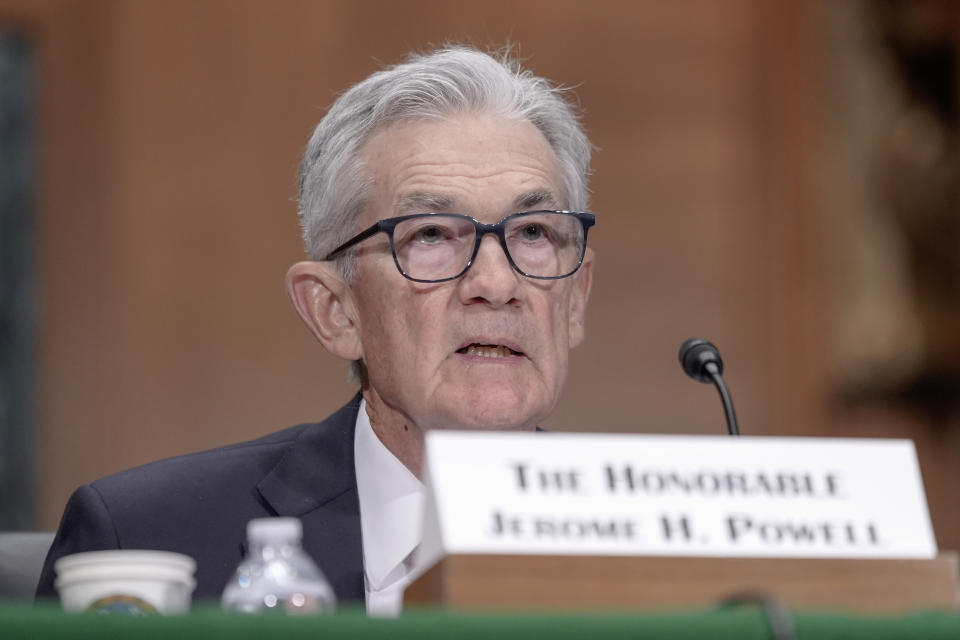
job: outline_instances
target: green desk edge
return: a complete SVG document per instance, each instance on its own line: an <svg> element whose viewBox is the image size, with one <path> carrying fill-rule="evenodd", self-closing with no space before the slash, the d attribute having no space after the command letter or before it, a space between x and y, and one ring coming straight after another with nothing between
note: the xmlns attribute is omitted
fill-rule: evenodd
<svg viewBox="0 0 960 640"><path fill-rule="evenodd" d="M164 639L185 640L234 640L244 638L296 639L347 638L354 640L377 638L429 640L433 639L546 638L557 640L568 638L612 639L616 638L729 639L744 640L770 638L769 627L760 608L749 606L738 609L656 613L470 614L425 610L411 611L395 619L368 618L360 611L346 610L330 616L297 618L273 614L253 616L225 613L213 607L198 609L188 615L164 617L85 614L65 614L56 606L32 606L21 604L0 604L0 639L13 640L134 638L138 640ZM792 616L798 640L876 640L910 638L960 640L960 612L932 611L893 616L811 612L793 612Z"/></svg>

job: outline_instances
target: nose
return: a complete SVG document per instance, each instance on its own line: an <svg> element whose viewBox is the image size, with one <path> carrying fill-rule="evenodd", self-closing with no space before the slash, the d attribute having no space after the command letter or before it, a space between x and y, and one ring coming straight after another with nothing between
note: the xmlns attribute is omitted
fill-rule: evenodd
<svg viewBox="0 0 960 640"><path fill-rule="evenodd" d="M482 240L476 256L470 267L460 280L458 284L461 301L465 304L480 302L495 308L515 302L521 276L511 265L496 235L488 234Z"/></svg>

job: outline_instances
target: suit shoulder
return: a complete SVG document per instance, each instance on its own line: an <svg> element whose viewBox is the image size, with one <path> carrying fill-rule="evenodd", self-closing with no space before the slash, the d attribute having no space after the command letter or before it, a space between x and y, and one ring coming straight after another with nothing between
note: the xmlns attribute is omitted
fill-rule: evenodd
<svg viewBox="0 0 960 640"><path fill-rule="evenodd" d="M110 492L115 488L131 489L131 484L160 481L165 484L171 481L183 481L195 476L210 479L218 472L245 469L244 476L255 472L255 468L264 467L264 474L282 456L284 452L306 429L319 427L318 423L299 425L253 440L171 457L155 461L109 475L95 481L91 484L100 491Z"/></svg>
<svg viewBox="0 0 960 640"><path fill-rule="evenodd" d="M144 509L181 511L216 502L223 504L251 504L259 502L257 484L290 459L302 460L299 466L309 468L326 462L323 456L326 452L333 459L352 458L352 436L360 399L355 399L322 422L297 425L253 440L160 460L107 476L91 483L113 517L142 514Z"/></svg>

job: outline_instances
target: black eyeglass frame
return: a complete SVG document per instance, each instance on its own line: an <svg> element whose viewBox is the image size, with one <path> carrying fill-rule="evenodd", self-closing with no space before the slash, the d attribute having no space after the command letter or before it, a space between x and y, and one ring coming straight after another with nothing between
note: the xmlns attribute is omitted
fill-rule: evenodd
<svg viewBox="0 0 960 640"><path fill-rule="evenodd" d="M357 234L328 254L325 261L331 260L364 240L382 232L388 235L391 251L395 264L402 276L412 281L423 283L437 283L458 279L471 267L477 255L483 238L488 234L496 235L509 262L514 269L523 276L535 279L548 280L562 279L573 275L581 267L587 244L588 229L595 224L595 215L591 213L560 210L538 210L510 214L494 224L483 223L467 215L450 213L421 213L383 219ZM470 258L463 269L455 275L439 279L422 279L413 277L404 271L397 256L393 234L397 225L410 219L431 217L438 215L471 221L475 228L475 244ZM581 223L583 230L583 241L575 268L565 274L553 276L539 276L526 273L514 262L506 243L505 229L508 222L519 217L540 214L560 214L574 217Z"/></svg>

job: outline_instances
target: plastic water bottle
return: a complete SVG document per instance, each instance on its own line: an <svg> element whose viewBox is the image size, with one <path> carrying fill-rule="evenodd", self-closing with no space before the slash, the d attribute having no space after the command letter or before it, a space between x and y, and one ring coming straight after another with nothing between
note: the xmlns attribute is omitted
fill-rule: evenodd
<svg viewBox="0 0 960 640"><path fill-rule="evenodd" d="M336 608L336 598L330 585L318 567L301 547L302 525L298 518L263 518L251 520L247 525L248 553L225 588L221 601L222 607L228 610L247 613L279 611L291 614L315 614L331 612Z"/></svg>

